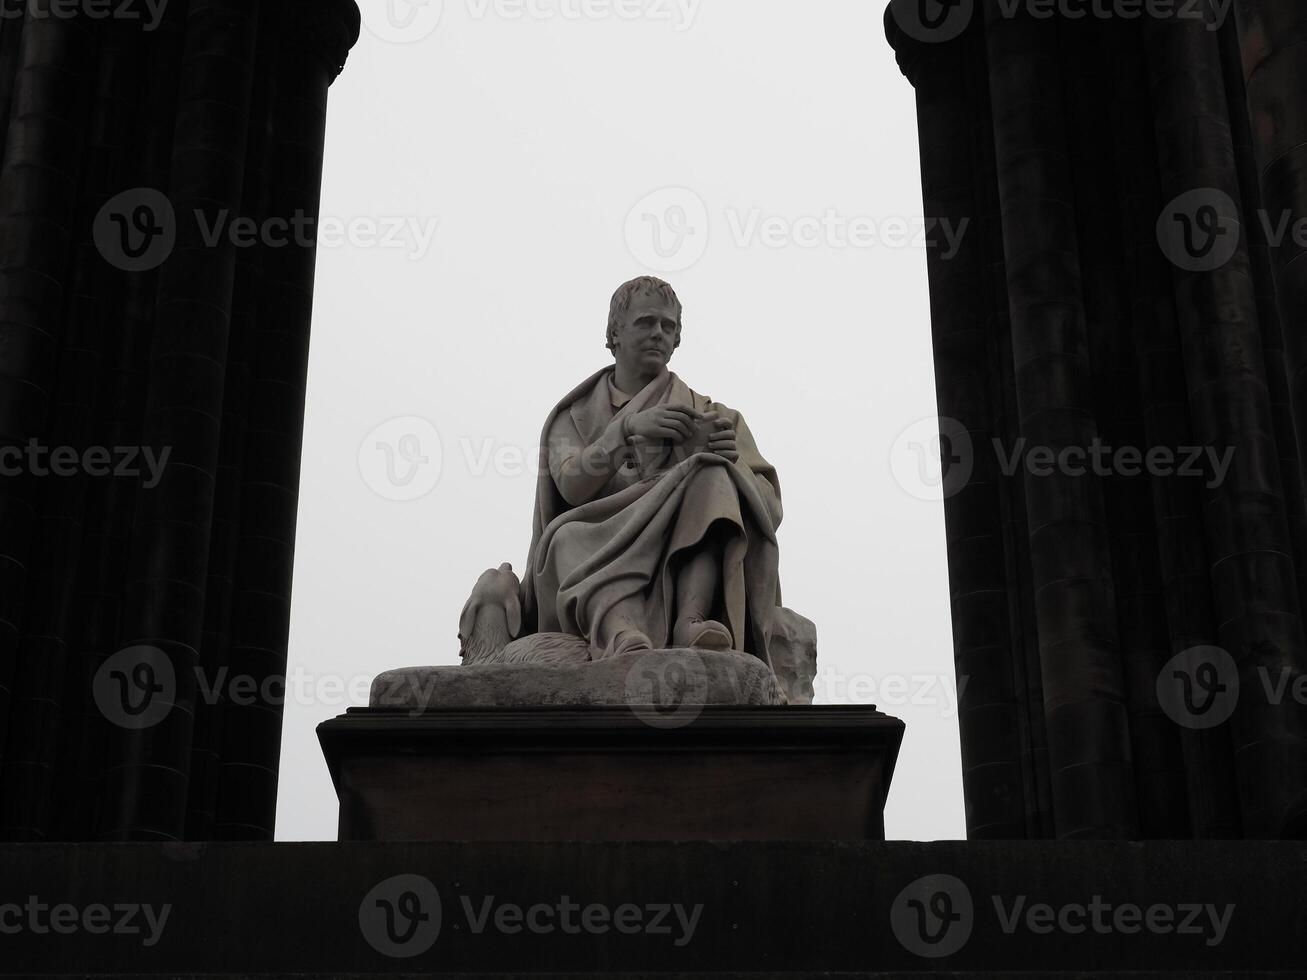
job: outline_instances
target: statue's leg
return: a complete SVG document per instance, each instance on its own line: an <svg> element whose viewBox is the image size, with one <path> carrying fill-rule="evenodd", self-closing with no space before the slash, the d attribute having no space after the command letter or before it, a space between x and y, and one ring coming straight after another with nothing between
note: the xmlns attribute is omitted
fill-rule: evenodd
<svg viewBox="0 0 1307 980"><path fill-rule="evenodd" d="M733 646L732 634L725 625L711 618L717 598L722 557L722 542L719 534L709 533L702 544L682 566L676 576L677 615L672 640L674 646L726 650Z"/></svg>

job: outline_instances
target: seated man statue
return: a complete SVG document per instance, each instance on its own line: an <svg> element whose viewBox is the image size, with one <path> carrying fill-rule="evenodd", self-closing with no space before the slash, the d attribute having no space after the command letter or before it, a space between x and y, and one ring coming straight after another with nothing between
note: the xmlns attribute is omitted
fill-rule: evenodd
<svg viewBox="0 0 1307 980"><path fill-rule="evenodd" d="M562 398L543 428L532 541L521 589L508 564L485 572L459 618L464 663L555 663L598 660L635 651L680 648L742 652L772 665L768 640L778 628L794 641L795 623L812 624L779 608L777 527L783 515L776 470L765 460L741 414L689 388L667 365L682 339L682 306L670 284L645 276L619 286L611 302L606 343L616 363L593 374Z"/></svg>

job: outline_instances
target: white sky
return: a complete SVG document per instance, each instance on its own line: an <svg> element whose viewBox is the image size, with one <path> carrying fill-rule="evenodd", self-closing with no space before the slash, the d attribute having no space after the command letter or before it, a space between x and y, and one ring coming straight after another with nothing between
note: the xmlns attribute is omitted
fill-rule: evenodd
<svg viewBox="0 0 1307 980"><path fill-rule="evenodd" d="M313 728L366 698L366 683L382 669L457 662L457 616L480 570L508 560L521 570L530 534L535 443L547 410L576 383L611 360L603 345L608 299L619 282L649 272L671 280L685 305L683 343L671 365L692 387L742 411L781 479L787 517L780 531L784 601L819 625L818 703L875 703L908 723L885 817L890 839L964 837L942 505L913 495L911 443L929 433L935 409L913 93L882 36L883 4L842 0L488 0L363 0L366 29L331 97L321 236L343 229L350 242L320 249L308 396L277 838L335 839L337 804ZM397 249L368 242L369 223L406 222ZM397 481L389 481L379 441L394 446Z"/></svg>

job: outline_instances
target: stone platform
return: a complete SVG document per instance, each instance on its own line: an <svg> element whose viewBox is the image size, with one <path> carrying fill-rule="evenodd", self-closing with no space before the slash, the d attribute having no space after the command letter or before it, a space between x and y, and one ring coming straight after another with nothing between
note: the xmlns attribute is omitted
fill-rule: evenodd
<svg viewBox="0 0 1307 980"><path fill-rule="evenodd" d="M583 841L869 840L883 838L883 807L905 726L868 706L744 706L677 702L674 706L633 704L623 707L437 709L356 708L319 726L318 733L340 801L340 840Z"/></svg>
<svg viewBox="0 0 1307 980"><path fill-rule="evenodd" d="M943 973L953 978L1104 977L1302 978L1307 960L1307 931L1301 926L1307 843L1155 842L1140 844L1103 842L785 843L417 843L0 845L0 974L57 976L326 977L440 976L454 978L623 977L629 980L808 980L862 980Z"/></svg>
<svg viewBox="0 0 1307 980"><path fill-rule="evenodd" d="M770 705L782 703L784 699L775 677L762 660L743 653L688 649L670 649L636 652L594 661L575 663L501 663L412 667L383 672L372 682L369 707L415 709L624 706L632 703L657 704L662 715L689 705Z"/></svg>

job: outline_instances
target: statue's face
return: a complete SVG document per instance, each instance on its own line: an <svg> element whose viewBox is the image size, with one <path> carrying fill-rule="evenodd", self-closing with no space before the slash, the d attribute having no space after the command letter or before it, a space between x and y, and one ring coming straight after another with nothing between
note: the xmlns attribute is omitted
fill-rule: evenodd
<svg viewBox="0 0 1307 980"><path fill-rule="evenodd" d="M642 294L633 297L624 321L618 328L614 341L616 359L630 370L641 373L660 370L669 362L678 339L679 323L676 308L660 297L655 295Z"/></svg>

